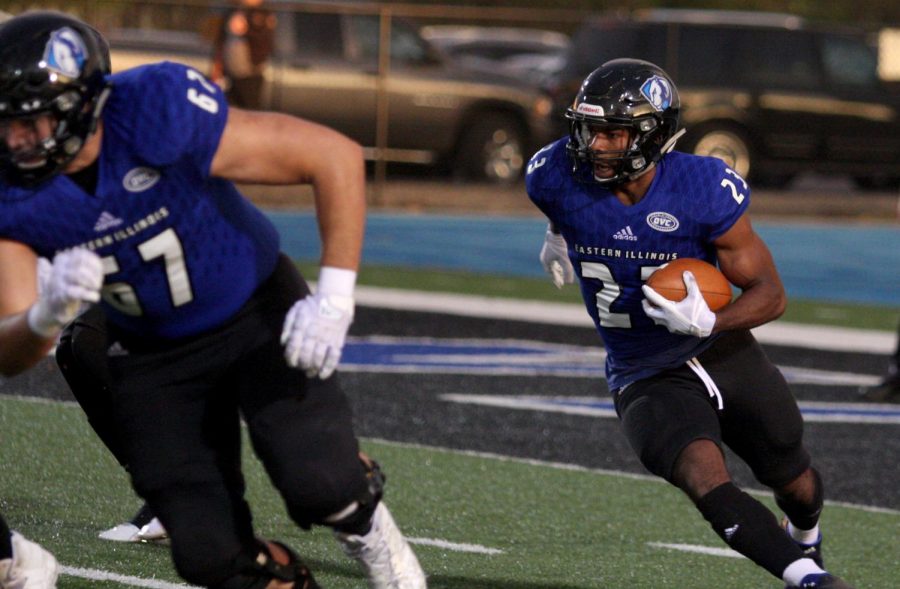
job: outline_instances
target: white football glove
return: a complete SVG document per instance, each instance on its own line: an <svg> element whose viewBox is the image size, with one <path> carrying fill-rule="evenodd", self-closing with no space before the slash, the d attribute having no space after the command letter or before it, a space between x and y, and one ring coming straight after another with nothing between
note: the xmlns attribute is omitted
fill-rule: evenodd
<svg viewBox="0 0 900 589"><path fill-rule="evenodd" d="M307 377L325 379L330 377L339 363L346 336L354 315L355 302L352 295L357 273L351 270L328 267L321 267L317 292L297 301L287 313L280 342L285 346L285 357L289 366L305 370Z"/></svg>
<svg viewBox="0 0 900 589"><path fill-rule="evenodd" d="M709 308L703 296L692 272L686 271L682 274L687 293L683 300L676 302L667 299L645 284L641 287L646 298L642 302L642 306L646 315L652 319L655 324L665 326L670 332L708 338L716 321L716 315Z"/></svg>
<svg viewBox="0 0 900 589"><path fill-rule="evenodd" d="M104 276L103 266L99 256L87 249L74 249L61 252L55 256L52 263L44 258L39 258L37 271L38 281L38 298L28 311L27 318L29 326L34 333L47 338L55 336L61 328L78 314L84 302L96 302L100 300L100 292Z"/></svg>
<svg viewBox="0 0 900 589"><path fill-rule="evenodd" d="M540 260L546 272L551 275L553 282L556 287L561 289L564 284L570 284L574 282L575 276L574 269L568 256L568 250L566 242L562 235L551 231L550 227L548 226L545 236L544 242L540 252Z"/></svg>

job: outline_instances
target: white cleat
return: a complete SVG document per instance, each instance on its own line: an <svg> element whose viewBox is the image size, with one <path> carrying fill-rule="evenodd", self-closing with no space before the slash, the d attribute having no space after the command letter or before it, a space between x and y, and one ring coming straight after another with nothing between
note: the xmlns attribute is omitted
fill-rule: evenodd
<svg viewBox="0 0 900 589"><path fill-rule="evenodd" d="M379 503L373 515L371 530L364 536L344 534L335 530L334 534L345 553L360 564L367 576L369 589L427 589L426 577L415 555L396 524L384 503Z"/></svg>
<svg viewBox="0 0 900 589"><path fill-rule="evenodd" d="M99 538L110 541L131 543L146 542L161 542L168 539L168 534L158 519L154 517L145 525L140 528L134 524L130 522L123 523L104 531L99 534Z"/></svg>
<svg viewBox="0 0 900 589"><path fill-rule="evenodd" d="M138 542L141 540L139 535L141 530L135 525L129 522L126 522L104 531L99 534L99 538L104 540L120 542Z"/></svg>
<svg viewBox="0 0 900 589"><path fill-rule="evenodd" d="M160 542L168 539L168 535L158 518L154 517L151 521L142 527L138 533L139 541L152 542Z"/></svg>
<svg viewBox="0 0 900 589"><path fill-rule="evenodd" d="M13 553L12 559L0 560L0 589L55 589L59 570L59 566L54 556L38 544L28 540L16 532L12 532L11 540Z"/></svg>

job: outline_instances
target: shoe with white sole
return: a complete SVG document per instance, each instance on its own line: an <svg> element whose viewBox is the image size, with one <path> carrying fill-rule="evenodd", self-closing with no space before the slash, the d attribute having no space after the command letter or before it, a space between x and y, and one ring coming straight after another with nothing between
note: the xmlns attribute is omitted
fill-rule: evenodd
<svg viewBox="0 0 900 589"><path fill-rule="evenodd" d="M367 576L369 589L427 589L426 577L415 555L384 504L379 502L373 515L371 529L365 536L345 534L335 530L334 534L345 553L359 563Z"/></svg>
<svg viewBox="0 0 900 589"><path fill-rule="evenodd" d="M16 532L12 532L11 541L13 552L12 558L0 560L0 589L55 589L59 570L58 562L53 555L38 544L28 540Z"/></svg>
<svg viewBox="0 0 900 589"><path fill-rule="evenodd" d="M110 541L125 542L158 542L168 538L167 533L146 502L130 521L115 526L100 533L99 538Z"/></svg>
<svg viewBox="0 0 900 589"><path fill-rule="evenodd" d="M120 542L140 542L140 528L130 522L126 522L115 526L99 533L98 537L104 540Z"/></svg>
<svg viewBox="0 0 900 589"><path fill-rule="evenodd" d="M168 535L158 518L154 517L152 520L141 528L138 534L140 541L151 542L160 542L168 539Z"/></svg>

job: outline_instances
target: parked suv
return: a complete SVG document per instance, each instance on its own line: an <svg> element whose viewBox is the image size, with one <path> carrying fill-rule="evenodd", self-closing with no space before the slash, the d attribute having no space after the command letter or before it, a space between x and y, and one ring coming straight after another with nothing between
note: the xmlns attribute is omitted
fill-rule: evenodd
<svg viewBox="0 0 900 589"><path fill-rule="evenodd" d="M555 137L551 99L531 84L491 72L462 67L435 50L410 23L392 18L389 68L386 75L379 74L379 15L310 13L277 10L277 4L271 4L276 20L273 56L266 67L261 108L293 114L331 126L363 144L367 158L450 167L468 177L504 183L518 179L531 153ZM182 60L208 74L210 47L196 35L187 40L184 33L156 32L139 35L110 33L113 70L164 59ZM385 149L378 149L379 132L386 133Z"/></svg>
<svg viewBox="0 0 900 589"><path fill-rule="evenodd" d="M900 94L890 92L877 76L877 54L860 32L812 27L798 17L778 14L721 11L651 10L628 19L600 17L587 23L575 34L565 68L556 83L557 117L574 95L583 78L606 60L621 57L641 58L660 65L675 79L682 100L682 125L688 130L677 146L679 150L720 157L759 184L785 185L800 171L848 174L864 189L900 185Z"/></svg>

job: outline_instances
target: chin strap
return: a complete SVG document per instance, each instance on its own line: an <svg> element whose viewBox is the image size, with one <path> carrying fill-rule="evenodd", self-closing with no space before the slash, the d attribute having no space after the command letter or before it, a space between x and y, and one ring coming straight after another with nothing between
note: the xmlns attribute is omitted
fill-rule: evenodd
<svg viewBox="0 0 900 589"><path fill-rule="evenodd" d="M677 132L667 141L663 145L660 150L661 156L666 154L673 150L676 143L680 137L686 133L686 129L683 128Z"/></svg>
<svg viewBox="0 0 900 589"><path fill-rule="evenodd" d="M678 139L686 133L686 129L681 129L665 142L660 149L660 158L673 150ZM640 177L650 171L656 166L656 162L651 162L647 167L633 174L627 175L626 180L628 181L632 181Z"/></svg>

